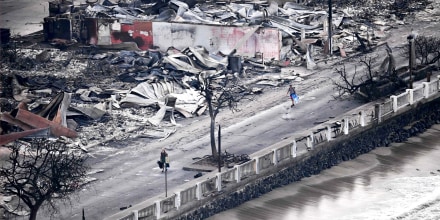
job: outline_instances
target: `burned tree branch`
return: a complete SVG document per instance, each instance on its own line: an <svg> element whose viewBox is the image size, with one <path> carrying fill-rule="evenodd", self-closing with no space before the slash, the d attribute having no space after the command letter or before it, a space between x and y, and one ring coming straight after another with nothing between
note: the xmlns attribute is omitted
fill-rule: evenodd
<svg viewBox="0 0 440 220"><path fill-rule="evenodd" d="M29 143L21 142L16 142L8 147L11 152L7 161L0 169L0 176L4 178L3 188L4 192L17 196L27 205L30 210L29 220L35 220L40 207L45 203L49 207L56 209L55 199L68 201L71 193L80 188L82 183L85 179L88 168L85 163L87 158L81 150L77 149L72 149L66 144L60 141L54 141L46 139L32 139Z"/></svg>
<svg viewBox="0 0 440 220"><path fill-rule="evenodd" d="M368 93L360 92L361 88L370 87L374 87L375 83L374 78L375 77L373 73L372 66L373 58L369 57L362 57L358 62L367 69L361 74L359 74L356 66L352 75L348 74L345 65L342 66L342 68L337 68L335 70L339 77L339 81L331 80L333 81L334 89L338 91L338 96L333 98L341 98L345 95L352 95L356 93L361 94L364 98L368 99L372 99L372 94Z"/></svg>
<svg viewBox="0 0 440 220"><path fill-rule="evenodd" d="M206 100L208 106L208 110L210 118L211 118L210 131L211 148L213 157L216 158L218 157L218 153L216 149L215 136L215 123L216 117L220 110L224 108L228 108L232 111L238 111L237 105L240 100L246 95L245 90L243 86L240 82L239 78L231 74L224 70L221 70L215 74L208 75L205 73L199 74L198 81L200 85L199 89L202 95Z"/></svg>
<svg viewBox="0 0 440 220"><path fill-rule="evenodd" d="M333 98L340 98L347 94L351 94L350 95L354 93L358 90L361 85L360 84L356 84L354 83L356 78L356 70L355 72L352 76L348 76L345 65L343 67L339 69L337 67L335 71L338 75L341 82L335 81L332 79L334 85L336 90L338 91L338 96Z"/></svg>
<svg viewBox="0 0 440 220"><path fill-rule="evenodd" d="M424 36L420 35L416 37L415 42L415 51L416 55L419 60L421 65L427 65L432 64L436 62L440 59L440 37L430 36Z"/></svg>
<svg viewBox="0 0 440 220"><path fill-rule="evenodd" d="M391 93L396 90L406 85L403 79L396 74L395 67L395 62L390 49L387 49L388 56L379 67L379 72L375 71L374 67L376 58L368 57L364 57L360 58L359 62L363 68L363 72L359 74L356 65L352 76L347 72L345 66L335 69L339 77L339 80L333 80L334 89L338 91L338 95L333 98L341 98L345 95L358 95L366 101L371 101L375 99ZM385 66L388 65L387 69L385 72Z"/></svg>

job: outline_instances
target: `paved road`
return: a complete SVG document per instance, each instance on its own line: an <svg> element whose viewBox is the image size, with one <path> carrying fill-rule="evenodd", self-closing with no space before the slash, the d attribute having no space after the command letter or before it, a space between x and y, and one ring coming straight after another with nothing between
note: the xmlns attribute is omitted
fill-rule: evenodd
<svg viewBox="0 0 440 220"><path fill-rule="evenodd" d="M153 142L149 143L144 139L136 140L117 147L97 147L91 151L95 158L91 160L94 170L103 171L92 175L97 181L91 183L79 195L80 200L64 208L61 213L63 219L79 219L84 207L87 219L101 219L117 212L121 207L136 204L146 199L165 192L164 176L157 167L156 163L161 147L167 147L172 161L172 166L168 173L168 192L172 193L176 186L192 179L196 172L182 171L182 167L193 162L192 157L210 154L208 130L209 118L204 116L186 121L183 128L179 128L177 133L173 135L180 136L179 143L170 143L171 138L162 142ZM331 84L326 75L330 71L317 71L296 86L302 101L296 106L290 109L290 102L286 94L287 88L278 88L268 92L274 95L280 94L276 104L263 111L254 112L253 116L245 118L236 117L227 110L219 115L219 123L223 125L222 132L222 148L233 154L252 153L289 137L294 133L315 126L314 122L323 122L332 117L340 115L362 104L353 100L339 101L334 101L332 97L333 92ZM192 125L203 123L207 126L201 128ZM193 126L199 130L192 130ZM259 101L258 97L255 102Z"/></svg>
<svg viewBox="0 0 440 220"><path fill-rule="evenodd" d="M90 160L95 174L90 175L98 180L88 185L79 194L79 200L62 208L59 218L64 219L79 219L84 207L86 219L102 219L118 212L120 208L139 203L147 199L165 193L164 175L159 170L156 163L162 147L166 147L171 158L171 168L168 173L168 193L173 193L173 189L179 185L193 179L196 172L190 171L183 171L182 167L192 163L194 157L199 157L210 154L209 136L208 132L209 124L209 116L200 117L178 121L182 126L178 128L176 133L162 141L153 141L145 139L132 140L108 145L94 147L90 153L95 157ZM313 127L318 123L343 114L363 104L354 100L341 100L335 101L331 95L335 94L330 78L335 77L330 65L319 63L320 68L309 75L304 77L304 81L294 83L301 98L300 104L292 108L286 94L287 87L267 89L263 95L248 103L244 103L240 108L249 113L232 113L228 110L221 112L216 121L222 125L222 149L235 154L250 154L287 138L292 137L294 133ZM406 63L403 57L398 57L397 63ZM392 47L399 46L399 41L390 42ZM347 71L354 70L354 65L347 65ZM42 211L39 217L48 218ZM383 53L386 51L379 48L378 52ZM361 71L359 65L355 62L358 66L356 70Z"/></svg>
<svg viewBox="0 0 440 220"><path fill-rule="evenodd" d="M194 162L192 158L210 154L208 129L209 125L209 116L200 117L179 121L182 125L175 134L163 141L152 142L145 139L140 139L109 146L96 146L91 152L94 157L91 162L95 171L103 171L90 175L98 180L91 183L79 194L80 200L64 208L61 212L61 219L79 219L84 207L86 219L102 219L118 212L120 208L136 204L165 192L164 176L157 167L156 161L158 160L161 147L167 147L171 160L171 168L168 173L168 194L172 194L177 186L192 179L196 172L182 170L182 167ZM269 97L280 97L272 100L273 105L258 108L251 114L235 115L226 110L218 116L218 121L222 126L222 148L233 154L250 154L282 140L293 136L293 134L315 126L319 123L341 115L364 104L353 99L335 101L332 96L334 93L332 84L328 77L333 72L323 69L310 74L304 81L296 84L301 100L300 104L292 108L286 95L287 87L277 88L267 91ZM257 97L252 105L257 106L263 105L260 101L268 101ZM249 105L245 105L241 107L248 109ZM354 67L349 65L348 70Z"/></svg>

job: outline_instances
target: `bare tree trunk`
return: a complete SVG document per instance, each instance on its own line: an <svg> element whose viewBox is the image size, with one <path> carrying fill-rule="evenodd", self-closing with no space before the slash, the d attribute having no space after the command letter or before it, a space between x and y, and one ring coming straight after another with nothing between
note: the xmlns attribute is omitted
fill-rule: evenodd
<svg viewBox="0 0 440 220"><path fill-rule="evenodd" d="M37 212L38 211L31 210L29 218L29 220L36 220Z"/></svg>
<svg viewBox="0 0 440 220"><path fill-rule="evenodd" d="M215 158L217 158L217 153L215 139L215 122L216 114L214 108L214 107L212 104L212 96L210 95L206 95L205 97L207 101L209 114L210 118L210 137L212 156ZM206 94L209 94L207 91Z"/></svg>
<svg viewBox="0 0 440 220"><path fill-rule="evenodd" d="M30 207L30 211L29 220L36 220L37 218L37 213L39 209L40 205L35 205L34 207L33 205L31 209Z"/></svg>
<svg viewBox="0 0 440 220"><path fill-rule="evenodd" d="M215 116L213 117L211 117L210 130L210 134L211 148L213 157L216 158L218 157L218 153L216 148L215 135Z"/></svg>
<svg viewBox="0 0 440 220"><path fill-rule="evenodd" d="M206 102L208 106L209 116L211 120L210 123L210 137L212 156L215 160L219 158L219 154L217 150L216 144L215 127L215 123L216 117L219 112L219 109L226 107L233 111L239 101L243 96L243 90L242 85L239 84L239 80L233 76L228 76L227 72L223 72L224 78L214 78L217 76L207 76L203 74L198 75L200 76L199 81L202 86L200 88L202 96L206 99Z"/></svg>

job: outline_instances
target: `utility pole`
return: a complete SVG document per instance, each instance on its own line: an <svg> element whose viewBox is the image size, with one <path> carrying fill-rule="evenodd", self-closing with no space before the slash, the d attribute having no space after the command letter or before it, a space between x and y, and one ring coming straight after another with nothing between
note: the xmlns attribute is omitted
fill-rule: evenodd
<svg viewBox="0 0 440 220"><path fill-rule="evenodd" d="M221 127L219 124L218 135L218 171L221 172Z"/></svg>
<svg viewBox="0 0 440 220"><path fill-rule="evenodd" d="M166 162L164 163L165 169L165 197L167 197L167 171Z"/></svg>
<svg viewBox="0 0 440 220"><path fill-rule="evenodd" d="M328 18L328 44L329 54L332 55L332 0L328 0L329 15Z"/></svg>
<svg viewBox="0 0 440 220"><path fill-rule="evenodd" d="M407 38L409 46L409 72L410 76L409 83L409 89L413 89L413 81L412 77L413 73L413 50L414 50L413 46L413 42L414 38L412 34L410 34Z"/></svg>

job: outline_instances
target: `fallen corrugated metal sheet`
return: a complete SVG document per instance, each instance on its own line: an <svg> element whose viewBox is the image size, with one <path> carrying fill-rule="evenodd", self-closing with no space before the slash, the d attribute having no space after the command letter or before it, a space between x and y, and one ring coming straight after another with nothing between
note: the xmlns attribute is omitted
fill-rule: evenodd
<svg viewBox="0 0 440 220"><path fill-rule="evenodd" d="M93 118L91 119L97 120L101 118L106 112L100 109L93 107L82 107L76 106L78 107L72 107L71 106L72 110L77 111L88 117Z"/></svg>
<svg viewBox="0 0 440 220"><path fill-rule="evenodd" d="M51 102L40 111L39 110L38 115L53 121L66 127L67 127L66 116L65 112L66 113L67 109L70 104L71 100L71 94L67 93L61 92L54 97Z"/></svg>
<svg viewBox="0 0 440 220"><path fill-rule="evenodd" d="M61 126L61 125L37 115L23 109L18 109L15 116L16 119L21 121L36 128L45 128L50 127L51 133L55 136L64 136L72 138L76 138L78 134L74 131L66 127Z"/></svg>
<svg viewBox="0 0 440 220"><path fill-rule="evenodd" d="M165 63L169 63L173 65L178 70L188 72L195 74L197 74L201 72L201 70L197 68L194 67L194 64L192 60L188 59L187 59L189 63L183 61L181 60L187 58L187 56L183 54L173 54L163 58Z"/></svg>
<svg viewBox="0 0 440 220"><path fill-rule="evenodd" d="M168 47L173 47L180 50L189 47L202 46L212 53L221 52L225 54L230 54L238 44L237 55L253 57L257 53L263 53L265 58L278 60L280 58L281 40L282 36L277 28L265 27L258 27L256 31L254 26L229 26L179 23L140 21L133 21L133 24L120 23L116 20L94 18L94 23L90 17L87 21L89 33L89 43L99 45L115 45L127 42L135 42L140 49L145 50L158 47L165 51ZM255 30L255 32L249 37L246 34ZM96 27L96 31L91 29L92 25ZM243 38L248 38L243 42L241 42Z"/></svg>
<svg viewBox="0 0 440 220"><path fill-rule="evenodd" d="M0 145L4 145L11 142L24 137L34 137L38 136L47 137L49 133L49 128L37 128L39 129L26 130L26 131L10 133L8 134L1 135L0 141Z"/></svg>
<svg viewBox="0 0 440 220"><path fill-rule="evenodd" d="M12 125L16 126L24 130L29 130L33 129L33 127L16 119L8 113L2 113L2 114L0 118L1 121L7 122Z"/></svg>
<svg viewBox="0 0 440 220"><path fill-rule="evenodd" d="M20 138L27 137L35 137L62 136L73 138L77 137L77 133L67 127L66 113L71 101L71 93L60 92L51 100L49 104L43 106L38 112L34 113L29 111L26 103L22 102L18 104L17 108L8 113L2 113L0 117L0 121L7 122L7 124L4 124L6 128L14 128L15 132L17 127L25 131L21 131L4 134L0 136L1 143L5 144Z"/></svg>
<svg viewBox="0 0 440 220"><path fill-rule="evenodd" d="M192 89L185 89L176 84L172 82L167 82L153 83L143 82L135 87L129 92L125 98L120 101L120 104L129 103L141 106L158 105L164 105L166 96L170 95L176 98L176 102L174 107L177 112L179 112L186 117L191 117L194 112L200 107L200 100L204 100L203 97L199 93L199 92Z"/></svg>

